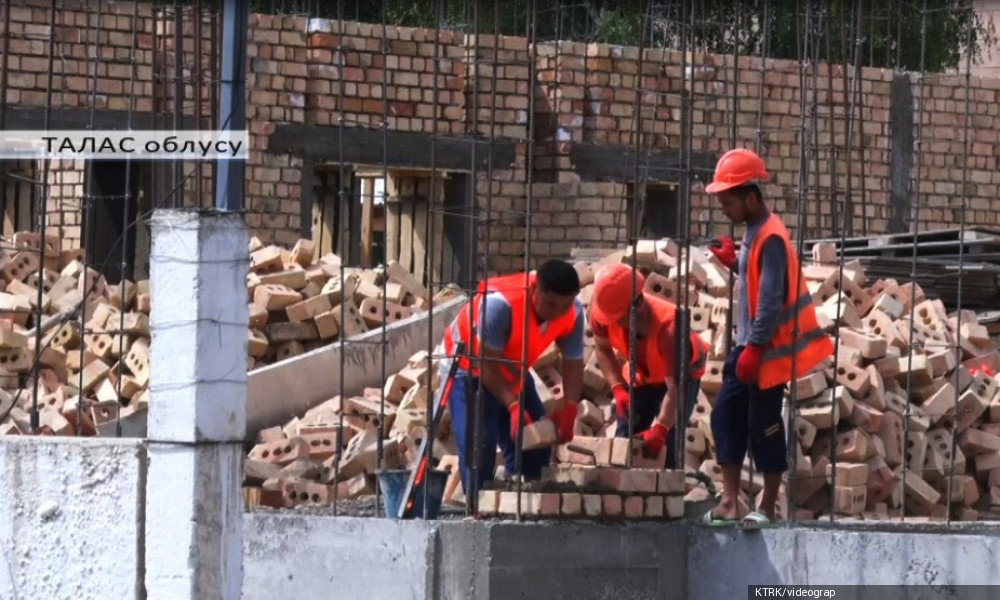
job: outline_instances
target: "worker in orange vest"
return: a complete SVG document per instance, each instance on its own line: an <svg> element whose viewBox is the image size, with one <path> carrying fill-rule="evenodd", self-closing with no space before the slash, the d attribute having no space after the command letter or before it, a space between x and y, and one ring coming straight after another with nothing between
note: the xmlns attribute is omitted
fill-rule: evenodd
<svg viewBox="0 0 1000 600"><path fill-rule="evenodd" d="M539 397L531 373L521 382L522 360L530 368L553 341L561 351L564 405L547 417L557 425L559 441L565 443L573 439L583 375L585 317L582 305L577 298L580 287L578 274L572 264L559 260L549 260L535 271L492 278L480 283L474 297L461 308L443 336L443 351L448 358L440 362L440 373L447 374L452 360L458 360L458 368L448 401L463 487L467 496L478 492L484 482L493 481L497 444L502 449L507 474L517 474L515 449L519 420L523 417L525 426L546 417L546 409ZM476 476L471 481L467 470L471 438L470 408L481 377L484 400L482 406L483 428L479 432L481 456ZM521 475L526 479L540 479L542 468L551 462L551 448L522 451ZM456 343L464 341L467 347L461 356L456 356ZM522 389L525 393L523 411L519 400ZM481 346L484 361L479 364Z"/></svg>
<svg viewBox="0 0 1000 600"><path fill-rule="evenodd" d="M695 405L709 350L708 345L693 332L689 339L690 377L686 391L685 422L677 424L678 385L675 370L676 304L644 291L645 277L626 264L617 263L603 267L595 276L592 299L589 309L589 325L594 335L598 364L614 395L617 423L616 437L629 437L629 412L632 416L632 432L643 440L645 453L650 456L657 456L666 444L667 449L665 468L679 468L683 467L683 457L675 457L675 431L685 429ZM634 307L636 323L636 354L631 406L627 383L631 377L630 354L630 307ZM625 359L623 365L615 355L615 350Z"/></svg>
<svg viewBox="0 0 1000 600"><path fill-rule="evenodd" d="M705 515L704 521L711 525L741 524L747 528L761 528L775 521L774 509L783 473L788 469L786 437L782 409L785 387L791 381L806 374L833 353L834 347L831 339L818 324L812 299L801 272L798 256L783 222L766 208L759 182L769 178L764 161L753 151L741 148L728 151L718 161L712 182L706 186L706 191L716 195L722 211L734 224L746 224L746 230L738 258L733 240L721 236L718 247L710 248L717 258L730 269L739 269L735 300L737 333L734 347L724 365L722 386L716 397L711 416L711 427L723 476L723 490L720 504ZM739 519L737 499L742 465L749 447L758 472L764 476L764 490L757 510Z"/></svg>

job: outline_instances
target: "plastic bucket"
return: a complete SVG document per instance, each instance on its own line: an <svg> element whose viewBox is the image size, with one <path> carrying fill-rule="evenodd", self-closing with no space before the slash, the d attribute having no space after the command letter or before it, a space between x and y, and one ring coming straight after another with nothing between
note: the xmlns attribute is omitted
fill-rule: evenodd
<svg viewBox="0 0 1000 600"><path fill-rule="evenodd" d="M411 472L409 469L378 470L377 476L382 494L386 518L396 519ZM448 471L438 470L430 470L424 482L417 487L414 499L414 508L412 512L414 518L423 518L424 484L429 482L429 501L427 515L430 519L437 518L441 507L444 490L449 476Z"/></svg>

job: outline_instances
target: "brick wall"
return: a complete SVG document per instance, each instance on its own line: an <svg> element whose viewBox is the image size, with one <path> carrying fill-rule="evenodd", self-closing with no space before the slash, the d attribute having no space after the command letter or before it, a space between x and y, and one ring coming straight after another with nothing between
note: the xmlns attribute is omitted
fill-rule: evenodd
<svg viewBox="0 0 1000 600"><path fill-rule="evenodd" d="M479 171L478 204L484 209L491 189L494 212L490 220L490 268L500 270L518 269L523 263L528 184L526 160L530 94L534 94L532 252L540 257L566 254L573 246L605 246L624 241L623 201L632 173L612 182L582 182L570 159L574 144L609 144L642 149L682 149L686 131L681 92L691 93L690 151L716 155L730 147L734 120L736 145L753 146L760 130L764 154L774 178L766 188L774 209L794 228L799 207L801 97L799 65L792 61L765 61L758 58L694 54L640 49L581 43L540 43L534 50L535 84L529 82L532 55L524 38L496 39L497 72L493 73L494 39L445 31L439 37L437 114L434 99L434 31L392 27L285 16L251 15L247 68L248 118L251 140L246 199L249 225L266 242L292 243L309 224L302 223L303 159L268 151L268 140L277 125L288 123L323 126L339 123L342 109L345 126L380 129L383 117L383 81L388 102L387 129L447 136L489 135L492 115L494 137L518 142L515 163L496 166L492 183ZM891 155L890 106L893 72L863 68L860 80L860 104L855 107L853 151L848 156L844 77L840 66L819 65L815 74L807 71L806 110L812 115L812 83L816 82L817 137L802 208L806 211L806 235L828 235L832 227L831 197L844 198L848 166L852 171L853 231L886 232L890 223ZM96 63L99 81L94 107L148 109L153 106L152 51L156 38L171 53L172 42L161 35L173 29L155 19L151 6L141 4L133 53L131 2L106 2L100 59L89 62L87 41L93 39L82 2L66 2L57 15L56 50L55 107L90 108L90 71ZM920 200L922 228L957 226L963 181L962 146L963 77L936 75L911 82L915 117L923 112L922 142L915 143L911 168L911 201ZM1000 223L997 158L1000 79L971 79L967 223ZM44 106L47 75L48 2L16 0L12 9L9 106ZM79 176L52 193L50 211L69 237L78 236ZM691 199L692 222L705 234L711 221L721 231L724 220L696 182ZM211 192L198 199L187 185L186 204L210 203ZM131 91L129 56L136 58L136 87ZM194 87L188 82L186 112L193 113ZM480 253L485 254L486 230L479 229ZM193 38L193 18L189 16L184 35ZM496 111L489 111L495 75ZM195 71L191 52L185 54L186 68ZM80 164L63 167L78 173Z"/></svg>

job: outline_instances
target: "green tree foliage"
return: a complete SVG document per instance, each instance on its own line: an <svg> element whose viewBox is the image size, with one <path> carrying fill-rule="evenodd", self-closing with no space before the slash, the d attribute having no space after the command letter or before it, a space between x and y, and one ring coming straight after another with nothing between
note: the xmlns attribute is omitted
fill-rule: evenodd
<svg viewBox="0 0 1000 600"><path fill-rule="evenodd" d="M807 12L812 50L808 56L831 62L853 62L855 49L859 52L858 61L863 66L920 70L922 51L925 71L961 68L967 50L975 60L984 56L984 50L997 41L993 25L976 14L972 0L536 0L536 36L543 40L560 39L637 46L642 38L647 46L686 47L717 53L766 54L770 57L792 59L803 57ZM525 36L529 30L530 0L297 0L295 0L252 0L252 11L270 13L292 13L377 23L432 28L437 24L446 29L472 31L474 22L480 33Z"/></svg>

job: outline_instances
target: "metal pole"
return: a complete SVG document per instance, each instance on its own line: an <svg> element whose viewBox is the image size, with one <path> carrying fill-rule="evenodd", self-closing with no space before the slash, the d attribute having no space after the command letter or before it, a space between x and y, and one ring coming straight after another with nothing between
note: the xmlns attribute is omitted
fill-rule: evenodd
<svg viewBox="0 0 1000 600"><path fill-rule="evenodd" d="M245 58L247 54L247 34L249 19L249 2L238 0L223 0L221 79L220 84L221 90L219 108L220 130L239 131L246 129L245 105ZM218 177L216 179L216 209L222 211L239 211L243 209L243 193L245 164L243 160L217 160Z"/></svg>

